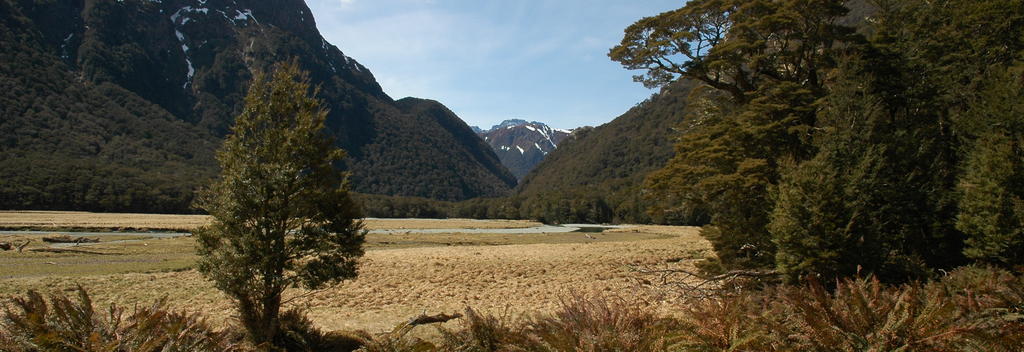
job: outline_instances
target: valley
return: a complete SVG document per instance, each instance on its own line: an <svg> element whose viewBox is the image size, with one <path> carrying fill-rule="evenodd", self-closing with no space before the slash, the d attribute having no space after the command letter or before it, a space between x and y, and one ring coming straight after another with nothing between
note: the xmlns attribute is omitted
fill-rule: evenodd
<svg viewBox="0 0 1024 352"><path fill-rule="evenodd" d="M280 0L0 0L0 245L0 351L638 351L1024 351L1024 0L665 0L621 3Z"/></svg>
<svg viewBox="0 0 1024 352"><path fill-rule="evenodd" d="M460 312L469 307L490 313L526 314L550 311L569 295L620 294L630 292L629 300L655 306L667 305L673 297L663 295L662 287L641 285L629 265L689 265L711 253L709 244L699 236L698 228L663 226L629 226L596 232L535 233L531 234L489 233L485 230L530 229L541 224L525 221L368 219L368 230L401 230L406 232L368 234L358 278L316 293L293 289L286 291L286 298L302 296L294 302L310 308L309 315L319 327L329 330L382 332L424 311L430 314ZM43 235L0 234L0 242L34 239L24 252L0 251L0 296L19 295L30 289L45 292L65 292L80 285L86 288L100 307L112 302L124 306L150 303L165 296L172 306L200 312L221 324L229 320L233 314L230 302L193 268L195 242L191 237L157 238L142 236L90 236L101 239L99 244L75 247L90 253L38 253L29 250L48 246L39 240ZM199 223L202 217L135 214L123 215L123 222L114 221L118 215L69 212L31 212L32 218L46 217L63 226L81 226L89 217L110 227L150 226L164 228ZM480 229L484 233L414 233L421 229ZM12 219L27 213L0 212L0 227L17 228Z"/></svg>

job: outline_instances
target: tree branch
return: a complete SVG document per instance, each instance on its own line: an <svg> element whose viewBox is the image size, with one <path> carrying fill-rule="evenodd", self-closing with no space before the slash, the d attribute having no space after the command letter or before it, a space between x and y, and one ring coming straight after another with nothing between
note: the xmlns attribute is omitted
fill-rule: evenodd
<svg viewBox="0 0 1024 352"><path fill-rule="evenodd" d="M443 323L454 319L461 318L462 314L458 313L448 314L443 313L435 315L427 315L423 312L422 314L409 320L408 325L413 326L429 324L436 323Z"/></svg>
<svg viewBox="0 0 1024 352"><path fill-rule="evenodd" d="M739 279L776 278L781 274L774 270L735 270L716 275L707 275L686 269L676 268L669 268L653 269L648 267L628 266L631 271L647 276L654 276L654 282L640 277L638 281L644 285L657 285L670 288L678 293L681 298L707 298L727 293L720 287Z"/></svg>

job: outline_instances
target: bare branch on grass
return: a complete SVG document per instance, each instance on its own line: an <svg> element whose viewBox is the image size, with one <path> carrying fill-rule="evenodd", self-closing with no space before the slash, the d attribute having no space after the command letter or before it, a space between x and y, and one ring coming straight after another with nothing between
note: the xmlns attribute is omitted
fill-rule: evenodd
<svg viewBox="0 0 1024 352"><path fill-rule="evenodd" d="M96 243L101 242L99 238L74 237L66 235L62 235L56 236L43 237L42 240L49 243Z"/></svg>
<svg viewBox="0 0 1024 352"><path fill-rule="evenodd" d="M454 319L461 318L463 315L460 313L446 314L443 313L435 315L427 315L423 312L422 314L409 320L408 325L413 326L429 324L436 323L443 323Z"/></svg>
<svg viewBox="0 0 1024 352"><path fill-rule="evenodd" d="M678 298L694 298L701 299L721 296L728 293L722 288L733 286L741 280L776 278L781 274L774 270L735 270L715 275L709 275L693 270L667 266L660 268L653 268L649 266L639 266L629 265L629 270L640 275L636 280L643 285L655 285L665 288L678 295Z"/></svg>
<svg viewBox="0 0 1024 352"><path fill-rule="evenodd" d="M97 252L82 250L63 248L32 248L27 251L34 252L59 253L73 253L80 254L103 255L116 255L120 253L107 253Z"/></svg>

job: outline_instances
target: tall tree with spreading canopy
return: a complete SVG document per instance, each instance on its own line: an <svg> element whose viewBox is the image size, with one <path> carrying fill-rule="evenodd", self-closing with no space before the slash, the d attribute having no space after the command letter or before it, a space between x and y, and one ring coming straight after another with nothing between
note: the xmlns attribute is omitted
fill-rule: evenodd
<svg viewBox="0 0 1024 352"><path fill-rule="evenodd" d="M357 259L363 254L362 245L366 231L362 231L361 213L349 194L348 174L335 167L346 153L334 146L332 139L323 129L327 112L316 97L317 89L311 89L308 76L294 62L277 65L269 78L263 73L256 73L246 97L244 108L218 156L222 170L219 180L200 195L197 205L212 216L212 223L195 231L198 242L199 270L235 301L242 322L254 344L264 349L271 349L279 332L279 317L284 290L289 287L316 288L357 276Z"/></svg>
<svg viewBox="0 0 1024 352"><path fill-rule="evenodd" d="M623 43L610 54L629 68L648 70L637 79L653 86L678 77L703 82L708 88L694 98L706 108L695 109L676 147L676 156L662 169L648 176L646 187L660 211L708 211L713 224L703 232L715 248L722 265L717 269L774 268L793 281L813 274L830 277L854 275L862 269L888 281L905 281L966 263L967 258L1005 265L1019 265L1021 248L1020 137L1019 125L1020 71L1008 68L1024 61L1024 3L1020 0L877 0L869 1L757 0L750 1L706 0L689 2L684 8L642 20L628 29ZM843 5L856 4L861 18L840 18ZM865 38L839 23L859 25Z"/></svg>
<svg viewBox="0 0 1024 352"><path fill-rule="evenodd" d="M841 42L856 38L853 29L839 24L839 20L849 11L841 0L694 0L688 2L684 7L640 20L627 28L621 43L610 50L609 56L630 70L645 70L644 74L635 76L635 80L650 88L663 86L681 77L699 81L712 87L729 93L737 103L744 103L754 98L749 94L760 89L764 83L787 81L796 83L815 91L821 91L825 77L822 72L834 64L833 52Z"/></svg>
<svg viewBox="0 0 1024 352"><path fill-rule="evenodd" d="M779 179L779 164L784 160L802 161L815 155L810 135L817 115L819 99L826 94L825 79L844 43L861 40L852 28L838 22L849 11L841 0L694 0L679 9L642 19L628 28L620 45L611 49L609 56L627 68L645 70L645 74L634 78L649 87L660 86L677 79L697 81L712 89L697 89L690 99L707 108L696 108L683 129L685 134L676 144L676 155L664 168L648 176L645 187L652 204L660 206L675 203L685 212L709 212L712 224L703 233L712 243L721 261L717 269L744 269L772 267L774 258L774 245L766 228L773 203L770 195ZM655 206L654 212L667 212Z"/></svg>

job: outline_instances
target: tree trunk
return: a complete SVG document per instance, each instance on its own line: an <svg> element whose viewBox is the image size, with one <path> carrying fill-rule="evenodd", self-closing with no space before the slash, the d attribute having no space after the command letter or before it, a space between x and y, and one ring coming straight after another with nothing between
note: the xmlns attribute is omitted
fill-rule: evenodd
<svg viewBox="0 0 1024 352"><path fill-rule="evenodd" d="M240 295L235 297L237 299L241 323L248 333L250 341L255 345L258 351L270 351L274 350L273 340L276 330L274 330L269 322L268 315L262 306L265 300L260 300L249 297L243 297Z"/></svg>

